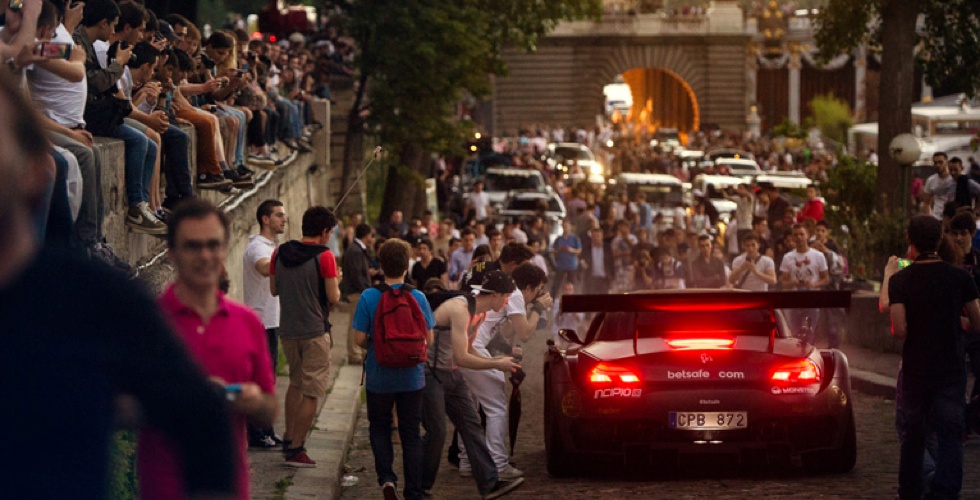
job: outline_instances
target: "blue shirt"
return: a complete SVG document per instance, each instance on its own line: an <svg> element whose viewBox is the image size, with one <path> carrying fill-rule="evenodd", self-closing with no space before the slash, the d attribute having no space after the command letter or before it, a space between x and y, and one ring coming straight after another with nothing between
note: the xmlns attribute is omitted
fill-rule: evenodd
<svg viewBox="0 0 980 500"><path fill-rule="evenodd" d="M581 249L581 242L576 235L572 234L567 237L563 236L557 237L553 244L555 251L555 268L560 271L573 271L577 270L579 256L568 252L558 251L559 247L566 246L575 249Z"/></svg>
<svg viewBox="0 0 980 500"><path fill-rule="evenodd" d="M379 289L372 287L362 292L355 311L352 326L354 330L365 332L368 338L367 354L365 358L366 388L369 392L380 393L392 393L418 391L424 388L425 380L422 362L414 367L400 368L383 367L378 364L374 354L372 337L373 333L373 324L382 293ZM431 308L424 294L415 288L411 293L418 303L425 318L426 324L429 329L435 328L435 321ZM402 284L392 285L392 288L400 288Z"/></svg>

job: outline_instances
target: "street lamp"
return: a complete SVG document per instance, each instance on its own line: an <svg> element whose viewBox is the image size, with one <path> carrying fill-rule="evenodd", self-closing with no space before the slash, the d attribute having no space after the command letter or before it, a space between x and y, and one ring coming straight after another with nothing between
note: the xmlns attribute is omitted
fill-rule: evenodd
<svg viewBox="0 0 980 500"><path fill-rule="evenodd" d="M907 215L909 210L909 172L912 165L919 160L921 154L921 150L918 139L912 133L904 133L896 136L890 141L888 149L891 156L901 167L903 206Z"/></svg>

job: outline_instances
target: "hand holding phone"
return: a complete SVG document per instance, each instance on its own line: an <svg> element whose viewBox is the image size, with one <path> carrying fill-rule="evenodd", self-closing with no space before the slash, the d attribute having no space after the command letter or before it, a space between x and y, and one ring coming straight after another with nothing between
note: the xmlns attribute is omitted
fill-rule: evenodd
<svg viewBox="0 0 980 500"><path fill-rule="evenodd" d="M52 42L41 42L39 51L40 56L46 59L64 59L66 60L70 59L72 46L67 44Z"/></svg>

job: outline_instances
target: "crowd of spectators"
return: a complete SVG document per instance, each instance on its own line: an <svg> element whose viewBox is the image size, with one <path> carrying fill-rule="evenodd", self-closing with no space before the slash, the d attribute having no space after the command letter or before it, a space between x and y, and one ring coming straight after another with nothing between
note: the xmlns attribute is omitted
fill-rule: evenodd
<svg viewBox="0 0 980 500"><path fill-rule="evenodd" d="M228 193L254 185L255 169L272 170L285 164L297 153L312 152L310 135L322 125L313 118L311 103L313 99L331 99L330 83L332 75L349 75L352 48L329 29L312 40L298 33L274 43L269 36L251 35L241 27L215 30L204 37L197 25L176 13L160 18L140 1L89 0L81 3L64 0L25 0L1 5L0 51L6 63L3 70L16 74L41 116L49 141L54 181L36 225L47 242L69 247L125 268L105 241L103 177L105 160L95 142L100 137L120 139L125 145L125 177L126 225L132 232L163 236L166 231L165 221L177 204L205 189ZM190 128L197 137L196 158L189 158Z"/></svg>

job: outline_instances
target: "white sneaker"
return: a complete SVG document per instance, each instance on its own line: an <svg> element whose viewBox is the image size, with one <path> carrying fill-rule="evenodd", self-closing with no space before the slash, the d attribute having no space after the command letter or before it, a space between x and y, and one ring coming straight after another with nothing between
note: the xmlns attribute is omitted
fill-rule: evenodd
<svg viewBox="0 0 980 500"><path fill-rule="evenodd" d="M500 480L507 481L516 479L524 476L524 473L520 470L508 464L506 467L498 472L498 477Z"/></svg>
<svg viewBox="0 0 980 500"><path fill-rule="evenodd" d="M148 202L141 202L134 206L130 206L127 213L126 223L133 231L147 234L160 235L165 235L167 231L167 226L158 219L149 207Z"/></svg>

